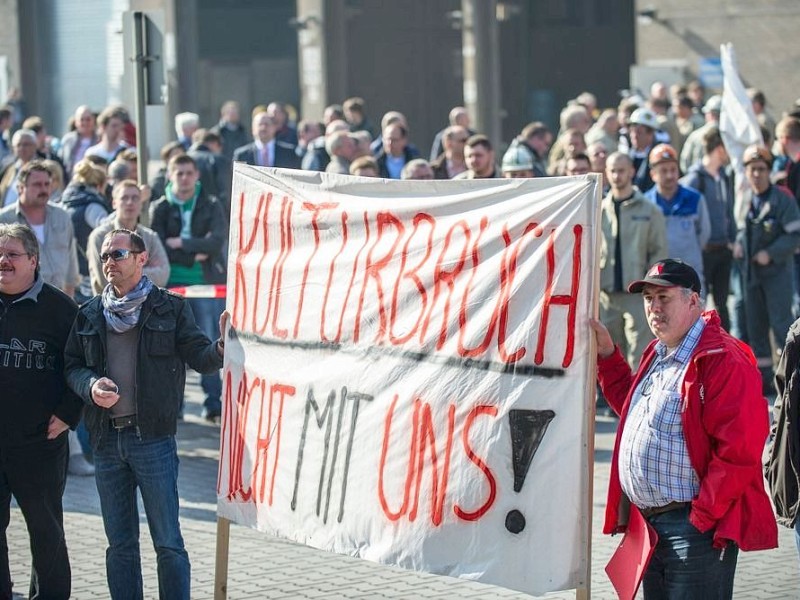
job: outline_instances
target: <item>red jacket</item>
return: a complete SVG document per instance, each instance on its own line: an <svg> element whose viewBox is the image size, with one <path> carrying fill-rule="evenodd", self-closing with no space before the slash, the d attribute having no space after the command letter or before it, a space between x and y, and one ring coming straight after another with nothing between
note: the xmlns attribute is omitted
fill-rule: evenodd
<svg viewBox="0 0 800 600"><path fill-rule="evenodd" d="M732 540L744 551L777 548L777 527L770 502L764 487L761 462L762 454L769 430L768 406L761 392L761 377L749 348L722 330L718 316L714 310L703 313L706 324L689 364L682 385L682 424L690 461L700 481L699 493L692 501L690 521L701 533L714 528L714 546L723 547L727 540ZM637 372L634 376L618 349L607 359L598 358L598 376L602 390L610 405L620 416L611 468L604 533L622 532L626 528L629 501L622 491L618 471L619 446L633 391L643 374L647 372L655 353L655 340L645 350Z"/></svg>

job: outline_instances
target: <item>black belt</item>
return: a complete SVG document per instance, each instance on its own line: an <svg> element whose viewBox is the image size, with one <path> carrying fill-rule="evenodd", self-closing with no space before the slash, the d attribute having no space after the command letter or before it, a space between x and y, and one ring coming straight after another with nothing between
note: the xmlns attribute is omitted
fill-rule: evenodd
<svg viewBox="0 0 800 600"><path fill-rule="evenodd" d="M690 506L692 502L681 502L673 501L666 505L660 507L642 508L639 509L642 515L647 518L660 514L686 508Z"/></svg>
<svg viewBox="0 0 800 600"><path fill-rule="evenodd" d="M128 415L130 416L114 417L110 417L110 423L112 427L118 430L124 429L128 427L135 427L137 424L137 420L135 415Z"/></svg>

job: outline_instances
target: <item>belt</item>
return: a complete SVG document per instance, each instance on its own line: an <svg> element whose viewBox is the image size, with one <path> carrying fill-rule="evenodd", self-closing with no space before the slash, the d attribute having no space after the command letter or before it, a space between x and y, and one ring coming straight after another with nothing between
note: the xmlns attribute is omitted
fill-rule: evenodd
<svg viewBox="0 0 800 600"><path fill-rule="evenodd" d="M639 509L642 515L647 518L660 514L686 508L690 506L692 502L682 502L674 501L660 507L641 508Z"/></svg>
<svg viewBox="0 0 800 600"><path fill-rule="evenodd" d="M128 427L135 427L137 424L137 420L135 415L128 415L130 416L114 417L110 417L110 423L112 427L118 430L124 429Z"/></svg>

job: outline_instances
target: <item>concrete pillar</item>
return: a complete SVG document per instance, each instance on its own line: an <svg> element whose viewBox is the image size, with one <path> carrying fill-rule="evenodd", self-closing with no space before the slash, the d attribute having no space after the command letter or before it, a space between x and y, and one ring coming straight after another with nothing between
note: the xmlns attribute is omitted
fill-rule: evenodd
<svg viewBox="0 0 800 600"><path fill-rule="evenodd" d="M464 100L473 121L473 128L488 136L495 148L499 148L501 140L500 91L500 70L498 28L496 14L497 4L496 0L462 0L463 30Z"/></svg>
<svg viewBox="0 0 800 600"><path fill-rule="evenodd" d="M321 119L324 108L328 102L327 67L327 43L325 15L325 8L326 0L297 0L297 17L295 23L298 35L298 51L300 94L300 114L307 118Z"/></svg>

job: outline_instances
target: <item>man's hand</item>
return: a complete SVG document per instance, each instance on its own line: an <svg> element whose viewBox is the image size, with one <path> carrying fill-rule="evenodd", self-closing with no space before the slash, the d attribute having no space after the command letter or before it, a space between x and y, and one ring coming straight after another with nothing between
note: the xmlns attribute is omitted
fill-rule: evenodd
<svg viewBox="0 0 800 600"><path fill-rule="evenodd" d="M152 195L152 191L149 185L145 184L139 185L140 195L142 206L145 206L151 199Z"/></svg>
<svg viewBox="0 0 800 600"><path fill-rule="evenodd" d="M205 253L198 253L196 254L195 255L195 261L199 262L203 262L209 259L209 255Z"/></svg>
<svg viewBox="0 0 800 600"><path fill-rule="evenodd" d="M757 264L761 266L767 266L771 261L770 257L766 250L760 250L753 256L752 261Z"/></svg>
<svg viewBox="0 0 800 600"><path fill-rule="evenodd" d="M220 316L219 323L220 336L220 340L222 340L222 346L217 345L217 349L220 355L220 356L224 356L224 343L226 332L227 326L229 322L230 318L230 313L225 309Z"/></svg>
<svg viewBox="0 0 800 600"><path fill-rule="evenodd" d="M181 237L172 237L167 239L166 237L165 242L168 247L172 249L179 249L183 246Z"/></svg>
<svg viewBox="0 0 800 600"><path fill-rule="evenodd" d="M734 259L742 259L744 256L744 250L742 244L737 242L733 246L732 250L732 254Z"/></svg>
<svg viewBox="0 0 800 600"><path fill-rule="evenodd" d="M607 358L613 354L615 347L614 343L606 327L598 320L590 318L589 323L595 334L598 356L602 358Z"/></svg>
<svg viewBox="0 0 800 600"><path fill-rule="evenodd" d="M119 398L117 385L113 381L106 377L102 377L95 382L91 389L91 396L94 403L103 408L110 408L118 402Z"/></svg>
<svg viewBox="0 0 800 600"><path fill-rule="evenodd" d="M70 427L58 417L56 415L52 415L50 419L48 424L47 439L50 440L56 439L58 436Z"/></svg>

